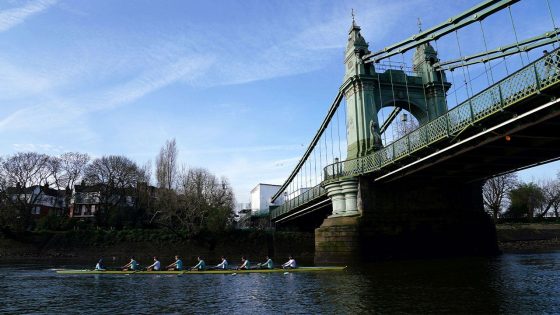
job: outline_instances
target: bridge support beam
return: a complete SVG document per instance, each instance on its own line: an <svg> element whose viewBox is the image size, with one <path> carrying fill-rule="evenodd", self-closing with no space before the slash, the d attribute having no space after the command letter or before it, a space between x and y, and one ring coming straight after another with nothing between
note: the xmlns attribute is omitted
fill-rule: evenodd
<svg viewBox="0 0 560 315"><path fill-rule="evenodd" d="M490 255L498 252L494 222L484 211L483 207L481 183L472 183L468 184L446 180L400 181L396 183L387 183L379 184L366 177L360 177L358 181L358 216L332 216L324 220L323 224L315 231L315 263L342 263L355 260L371 260L387 258L429 257L467 255Z"/></svg>

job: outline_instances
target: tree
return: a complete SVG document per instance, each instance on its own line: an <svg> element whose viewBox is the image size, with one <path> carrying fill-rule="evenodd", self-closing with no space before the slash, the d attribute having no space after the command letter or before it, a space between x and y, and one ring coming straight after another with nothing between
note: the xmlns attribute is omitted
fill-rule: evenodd
<svg viewBox="0 0 560 315"><path fill-rule="evenodd" d="M138 165L126 157L122 156L104 156L96 159L86 167L85 174L85 179L88 184L98 186L100 194L100 207L96 214L99 224L103 225L107 225L110 219L120 208L125 207L133 200L127 200L135 195L134 190L137 186L139 180L145 177Z"/></svg>
<svg viewBox="0 0 560 315"><path fill-rule="evenodd" d="M161 149L156 159L156 177L157 183L159 188L174 189L177 176L177 167L178 151L175 139L167 140L165 144Z"/></svg>
<svg viewBox="0 0 560 315"><path fill-rule="evenodd" d="M522 183L508 193L511 202L507 212L503 215L510 218L526 218L530 220L534 217L537 210L542 207L545 199L542 191L540 187L534 183Z"/></svg>
<svg viewBox="0 0 560 315"><path fill-rule="evenodd" d="M159 193L165 198L159 198L158 217L157 222L172 229L181 229L186 230L188 234L192 235L197 233L202 230L208 230L214 232L224 231L231 222L233 217L234 201L233 191L226 178L219 179L207 170L202 168L194 168L190 169L184 168L179 172L178 179L178 190L176 194L172 190L166 189L160 189Z"/></svg>
<svg viewBox="0 0 560 315"><path fill-rule="evenodd" d="M518 182L517 175L516 173L510 173L494 177L489 179L484 183L483 188L483 199L485 208L491 213L494 220L496 220L501 212L507 200L508 194L511 189L515 188Z"/></svg>
<svg viewBox="0 0 560 315"><path fill-rule="evenodd" d="M89 154L74 152L68 152L56 157L51 157L49 160L49 165L55 184L59 189L63 189L66 187L73 188L75 184L81 180L90 159Z"/></svg>
<svg viewBox="0 0 560 315"><path fill-rule="evenodd" d="M558 212L560 205L560 179L559 178L553 179L542 180L537 183L543 195L543 202L542 207L539 212L539 217L545 217L551 209L554 211L556 217L558 217Z"/></svg>
<svg viewBox="0 0 560 315"><path fill-rule="evenodd" d="M19 219L17 223L12 222L12 225L17 225L23 228L28 228L32 222L31 217L32 207L38 199L42 197L42 190L40 185L46 184L52 173L49 164L49 155L41 154L34 152L20 152L6 158L1 161L0 168L0 176L2 180L5 209L7 208ZM39 189L34 188L39 187Z"/></svg>

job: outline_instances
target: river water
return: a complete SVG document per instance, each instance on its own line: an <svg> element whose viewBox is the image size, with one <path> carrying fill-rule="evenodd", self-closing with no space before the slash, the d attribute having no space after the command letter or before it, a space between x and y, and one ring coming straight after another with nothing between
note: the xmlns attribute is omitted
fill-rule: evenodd
<svg viewBox="0 0 560 315"><path fill-rule="evenodd" d="M0 264L0 313L14 314L75 313L118 314L122 313L141 314L275 314L298 313L302 314L425 313L506 313L511 314L560 313L560 252L524 254L506 254L493 258L480 258L387 262L358 266L343 272L216 275L58 275L50 268L85 268L91 266L28 264Z"/></svg>

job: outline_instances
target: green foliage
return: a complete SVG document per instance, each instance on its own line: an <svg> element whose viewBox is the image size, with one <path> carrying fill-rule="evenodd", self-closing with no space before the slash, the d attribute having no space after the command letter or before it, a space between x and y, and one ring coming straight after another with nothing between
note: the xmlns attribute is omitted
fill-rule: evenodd
<svg viewBox="0 0 560 315"><path fill-rule="evenodd" d="M545 198L542 189L534 183L522 183L508 193L511 203L507 211L503 216L507 218L525 218L532 219L535 215L535 211L543 205Z"/></svg>
<svg viewBox="0 0 560 315"><path fill-rule="evenodd" d="M62 231L68 230L75 226L77 222L77 220L63 216L48 215L41 218L37 221L36 229L39 230Z"/></svg>

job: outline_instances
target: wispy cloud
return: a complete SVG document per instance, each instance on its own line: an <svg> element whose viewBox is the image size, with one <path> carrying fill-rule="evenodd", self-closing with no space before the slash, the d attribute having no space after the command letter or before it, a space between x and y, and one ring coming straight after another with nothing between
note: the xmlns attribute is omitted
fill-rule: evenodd
<svg viewBox="0 0 560 315"><path fill-rule="evenodd" d="M36 14L40 13L45 10L57 3L57 0L38 0L36 1L29 1L26 5L18 7L7 9L0 11L0 32L5 31L23 22L27 18Z"/></svg>
<svg viewBox="0 0 560 315"><path fill-rule="evenodd" d="M15 150L18 151L33 151L37 152L56 153L61 153L65 150L64 149L61 145L45 144L23 143L16 143L12 145Z"/></svg>
<svg viewBox="0 0 560 315"><path fill-rule="evenodd" d="M20 109L0 120L0 130L8 130L23 129L30 131L34 128L42 128L44 122L48 120L51 125L65 125L69 122L75 122L78 117L100 110L108 110L125 104L129 104L154 91L180 80L195 80L197 75L202 72L212 61L204 57L198 56L189 56L148 70L125 82L101 91L92 91L85 95L79 95L74 97L54 99L41 104L28 106Z"/></svg>

